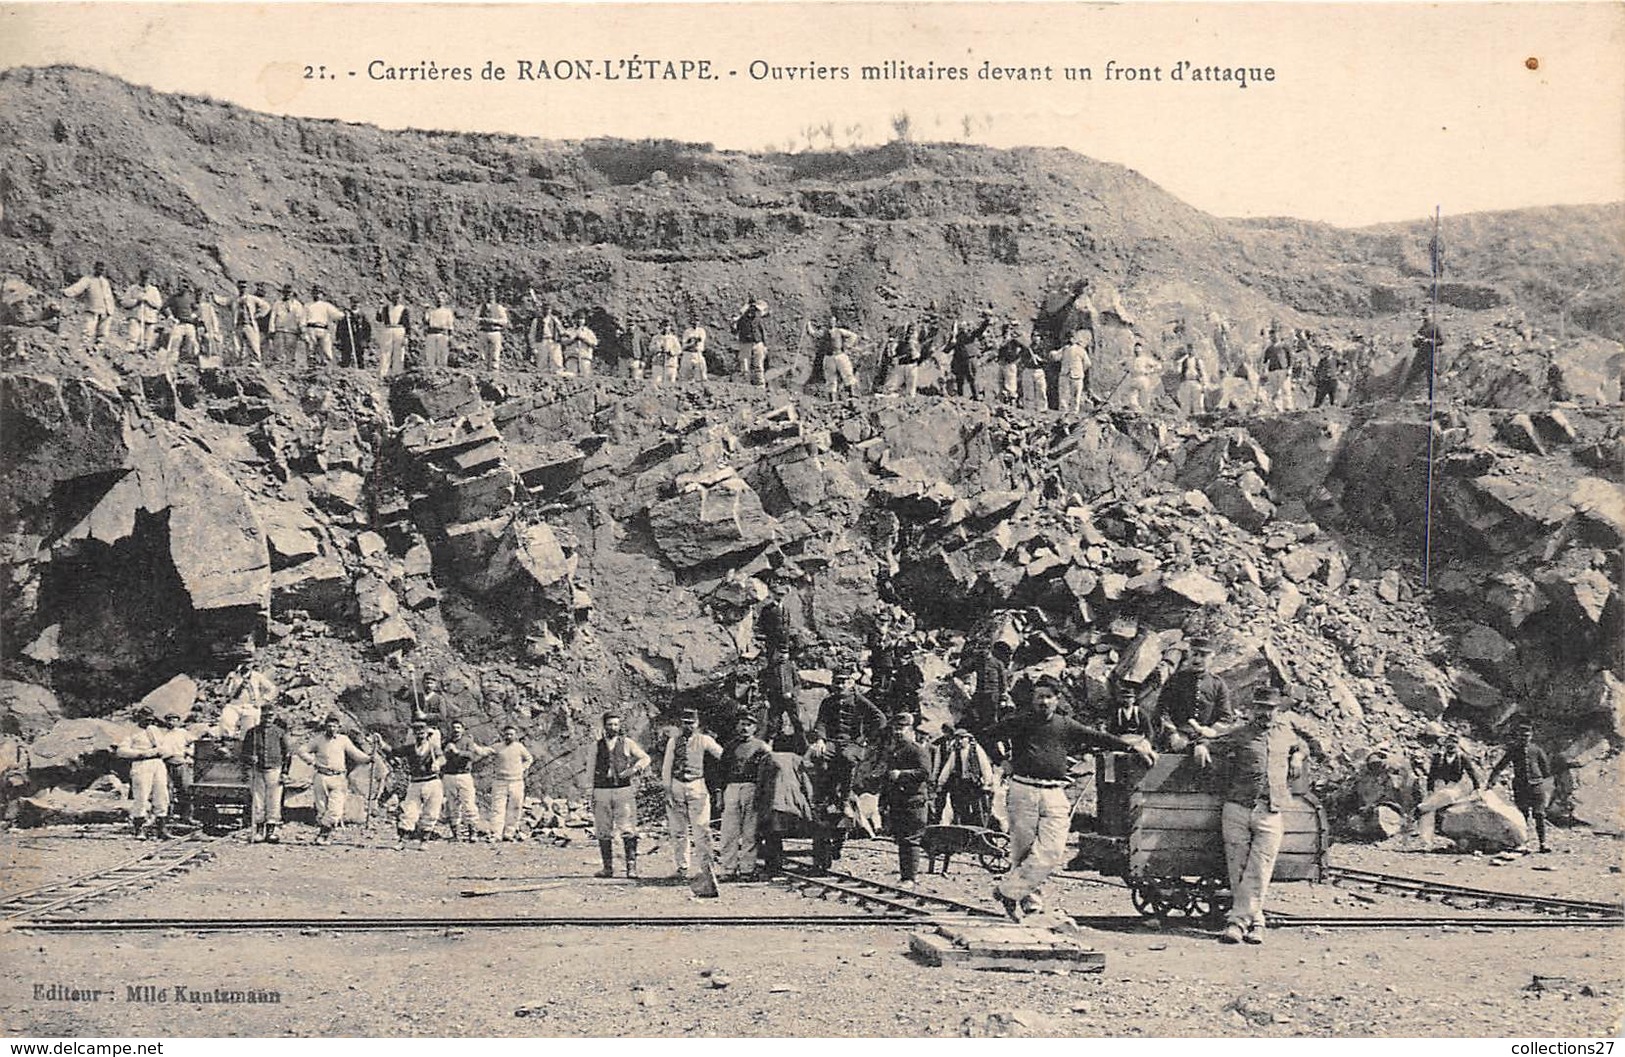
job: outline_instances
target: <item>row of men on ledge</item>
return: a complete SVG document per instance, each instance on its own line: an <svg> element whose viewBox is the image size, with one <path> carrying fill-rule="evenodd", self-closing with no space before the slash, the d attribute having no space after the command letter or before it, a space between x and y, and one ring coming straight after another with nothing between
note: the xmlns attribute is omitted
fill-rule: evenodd
<svg viewBox="0 0 1625 1057"><path fill-rule="evenodd" d="M1225 793L1222 830L1234 907L1221 939L1261 943L1265 925L1263 905L1283 833L1281 813L1307 753L1323 751L1276 687L1262 687L1239 715L1223 682L1203 670L1209 643L1197 638L1194 664L1154 719L1138 704L1138 687L1119 681L1105 727L1086 726L1058 713L1062 687L1047 676L1033 686L1030 702L977 731L951 730L932 747L922 743L913 713L899 710L888 719L859 691L849 669L822 703L804 751L774 751L797 742L783 728L769 745L757 714L736 715L726 745L700 727L699 712L687 709L661 751L659 772L678 877L710 872L713 796L706 770L720 765L722 817L717 863L722 880L743 879L781 869L784 835L812 828L816 866L827 869L841 854L858 788L878 789L905 886L914 884L922 833L933 818L987 827L998 759L1008 772L1007 803L1012 867L993 892L1012 919L1040 910L1043 884L1065 858L1072 808L1067 798L1072 755L1091 749L1133 752L1149 764L1157 759L1153 746L1190 753L1199 766L1221 768ZM327 844L345 817L350 769L387 756L402 766L406 778L397 817L398 848L413 840L422 848L445 810L454 836L473 841L482 824L472 769L481 761L491 761L490 830L492 840L513 840L519 831L526 773L535 761L513 725L504 728L500 745L481 746L454 720L443 735L422 716L414 720L408 740L391 748L375 737L366 751L345 734L335 714L302 744L286 731L275 702L266 705L242 739L240 755L250 774L254 839L278 843L284 775L295 757L311 765L319 844ZM637 785L653 767L650 755L624 731L620 715L608 713L595 749L592 775L594 824L602 861L601 877L612 876L618 842L628 878L638 876ZM130 762L138 834L154 815L163 836L171 781L187 782L177 770L188 734L173 715L164 725L146 724L118 750ZM1541 824L1550 768L1524 725L1493 773L1511 766L1518 804ZM1468 776L1457 745L1447 739L1434 761L1429 812L1451 802Z"/></svg>
<svg viewBox="0 0 1625 1057"><path fill-rule="evenodd" d="M1179 379L1174 399L1187 415L1228 408L1293 410L1300 383L1312 386L1314 406L1345 400L1351 384L1378 353L1372 337L1345 351L1307 330L1293 331L1274 322L1259 335L1253 354L1240 355L1232 378L1212 378L1195 333L1181 323L1172 335L1173 361L1167 364L1134 340L1128 374L1104 397L1092 389L1094 337L1101 326L1128 326L1119 301L1097 310L1084 285L1071 304L1026 326L1013 316L996 325L987 311L974 323L946 320L933 302L922 317L892 326L882 345L876 391L916 396L922 364L936 360L955 395L979 399L978 366L986 362L998 367L997 398L1004 402L1080 413L1088 405L1150 406L1170 368ZM190 280L166 297L146 271L117 295L101 261L62 293L83 303L83 342L98 350L107 346L120 309L128 311L126 348L155 352L166 367L207 354L226 364L262 363L293 368L374 366L385 379L406 370L409 339L417 334L416 364L426 368L449 366L457 313L445 289L426 310L408 304L399 289L373 307L352 294L341 309L318 284L302 300L292 283L273 296L263 282L238 281L233 296L206 293ZM520 355L539 370L592 376L601 338L582 309L565 318L530 290L527 327L520 328L492 288L474 312L479 365L497 371L515 329L526 341ZM681 330L667 317L651 332L633 322L622 336L616 366L634 380L704 380L708 375L709 330L694 315ZM814 381L827 386L830 397L859 391L854 364L866 340L832 316L826 326L805 322L798 333L814 339ZM766 303L752 296L727 322L735 347L734 379L765 388L769 341ZM1427 362L1445 340L1426 312L1415 341L1420 365ZM1234 342L1222 320L1211 341L1221 354Z"/></svg>

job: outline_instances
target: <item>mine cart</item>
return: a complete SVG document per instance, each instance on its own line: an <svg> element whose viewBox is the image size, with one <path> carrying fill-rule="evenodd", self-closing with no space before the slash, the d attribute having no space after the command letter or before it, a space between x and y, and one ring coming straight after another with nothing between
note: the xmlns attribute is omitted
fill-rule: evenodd
<svg viewBox="0 0 1625 1057"><path fill-rule="evenodd" d="M1165 753L1149 769L1132 754L1100 753L1096 774L1099 810L1096 835L1084 842L1091 868L1125 879L1135 908L1146 916L1219 918L1229 909L1230 899L1221 827L1222 779L1217 768L1199 768L1189 755ZM1271 881L1321 880L1330 839L1326 815L1319 801L1308 791L1306 776L1292 782L1292 800L1284 813L1285 835Z"/></svg>
<svg viewBox="0 0 1625 1057"><path fill-rule="evenodd" d="M207 832L224 832L245 827L250 823L251 797L248 765L240 759L240 742L234 739L198 741L195 745L193 799L194 818Z"/></svg>

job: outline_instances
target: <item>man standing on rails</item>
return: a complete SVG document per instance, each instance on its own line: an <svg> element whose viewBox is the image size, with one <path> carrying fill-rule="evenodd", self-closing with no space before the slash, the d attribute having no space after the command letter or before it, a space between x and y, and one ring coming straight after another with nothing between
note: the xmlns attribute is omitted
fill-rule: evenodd
<svg viewBox="0 0 1625 1057"><path fill-rule="evenodd" d="M1233 904L1219 941L1228 944L1263 944L1266 926L1263 906L1284 835L1284 813L1292 796L1287 782L1301 774L1304 758L1311 747L1319 748L1314 736L1299 717L1284 709L1285 695L1276 687L1266 685L1255 692L1250 720L1212 742L1212 752L1228 768L1221 819L1228 876Z"/></svg>
<svg viewBox="0 0 1625 1057"><path fill-rule="evenodd" d="M623 843L627 878L637 878L638 839L635 798L632 783L634 777L650 767L650 758L640 745L622 731L622 718L617 713L607 712L602 716L603 734L596 747L593 775L593 805L595 828L603 867L596 877L613 878L613 850L615 837L619 836Z"/></svg>
<svg viewBox="0 0 1625 1057"><path fill-rule="evenodd" d="M1148 765L1156 763L1156 754L1144 740L1116 737L1057 714L1061 686L1053 677L1043 676L1035 683L1030 707L994 725L985 735L993 740L1008 740L1012 746L1012 777L1008 797L1012 868L994 889L994 895L1012 921L1020 922L1025 914L1041 910L1040 888L1064 858L1072 810L1065 793L1070 783L1067 754L1075 748L1088 747L1136 752Z"/></svg>
<svg viewBox="0 0 1625 1057"><path fill-rule="evenodd" d="M292 737L276 719L277 701L267 701L261 709L259 722L246 733L241 744L240 757L249 768L250 774L252 841L262 840L267 843L279 843L278 830L282 821L282 798L285 775L295 753Z"/></svg>

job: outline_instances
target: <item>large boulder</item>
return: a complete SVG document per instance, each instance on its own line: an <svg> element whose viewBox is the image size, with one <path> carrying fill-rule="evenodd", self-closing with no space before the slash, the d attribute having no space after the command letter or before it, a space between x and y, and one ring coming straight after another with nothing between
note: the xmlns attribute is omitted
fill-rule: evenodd
<svg viewBox="0 0 1625 1057"><path fill-rule="evenodd" d="M1438 816L1437 831L1466 849L1483 850L1509 850L1523 845L1528 840L1528 831L1523 815L1493 790L1486 790L1444 810Z"/></svg>
<svg viewBox="0 0 1625 1057"><path fill-rule="evenodd" d="M15 733L28 740L47 730L62 717L61 707L55 694L47 688L12 680L0 680L0 733Z"/></svg>
<svg viewBox="0 0 1625 1057"><path fill-rule="evenodd" d="M649 511L650 525L662 554L679 569L691 569L704 566L738 564L752 557L773 540L776 521L763 510L757 494L739 478L729 478L710 488L696 485L674 498L654 504Z"/></svg>
<svg viewBox="0 0 1625 1057"><path fill-rule="evenodd" d="M179 674L147 694L138 702L139 706L150 710L154 716L161 718L171 714L186 718L197 699L199 685L187 674Z"/></svg>
<svg viewBox="0 0 1625 1057"><path fill-rule="evenodd" d="M57 769L76 769L91 765L110 766L118 745L137 731L133 724L124 721L88 718L60 720L29 745L29 753L34 770Z"/></svg>

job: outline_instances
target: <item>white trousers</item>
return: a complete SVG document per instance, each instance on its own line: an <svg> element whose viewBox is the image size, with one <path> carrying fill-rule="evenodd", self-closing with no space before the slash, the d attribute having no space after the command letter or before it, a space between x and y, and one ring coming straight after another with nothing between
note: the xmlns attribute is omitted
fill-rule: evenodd
<svg viewBox="0 0 1625 1057"><path fill-rule="evenodd" d="M491 819L491 830L493 838L502 839L516 835L519 828L525 796L525 784L523 778L509 780L497 779L492 785Z"/></svg>
<svg viewBox="0 0 1625 1057"><path fill-rule="evenodd" d="M610 840L617 836L631 836L636 834L636 819L635 800L632 787L594 788L593 793L593 803L596 838L601 841Z"/></svg>
<svg viewBox="0 0 1625 1057"><path fill-rule="evenodd" d="M679 870L687 870L691 864L691 843L693 851L692 859L701 871L711 860L710 824L711 814L710 795L703 778L687 782L671 781L667 789L667 811L675 865Z"/></svg>
<svg viewBox="0 0 1625 1057"><path fill-rule="evenodd" d="M165 761L161 759L134 760L131 765L132 820L142 820L167 817L170 809L170 788L168 770Z"/></svg>
<svg viewBox="0 0 1625 1057"><path fill-rule="evenodd" d="M413 830L419 828L420 822L423 829L432 831L437 825L444 801L444 788L440 777L424 781L409 781L406 794L402 803L398 828L402 830Z"/></svg>
<svg viewBox="0 0 1625 1057"><path fill-rule="evenodd" d="M1267 804L1250 808L1227 801L1222 807L1221 825L1233 905L1227 921L1244 929L1265 926L1263 905L1284 836L1283 814L1269 811Z"/></svg>
<svg viewBox="0 0 1625 1057"><path fill-rule="evenodd" d="M405 367L406 331L404 327L392 327L386 326L381 329L379 337L379 377L389 377L401 373Z"/></svg>
<svg viewBox="0 0 1625 1057"><path fill-rule="evenodd" d="M442 781L448 822L454 833L459 826L466 825L472 833L482 824L478 808L474 776L470 773L442 775Z"/></svg>
<svg viewBox="0 0 1625 1057"><path fill-rule="evenodd" d="M318 773L313 776L313 790L314 808L319 825L330 827L343 826L349 789L347 774L329 775Z"/></svg>
<svg viewBox="0 0 1625 1057"><path fill-rule="evenodd" d="M1007 898L1019 901L1037 893L1049 876L1064 860L1072 810L1064 787L1042 788L1013 780L1008 786L1007 803L1012 868L998 886L998 890Z"/></svg>
<svg viewBox="0 0 1625 1057"><path fill-rule="evenodd" d="M281 769L256 770L250 773L251 809L251 821L254 826L269 824L275 825L282 823L282 797L283 785Z"/></svg>

